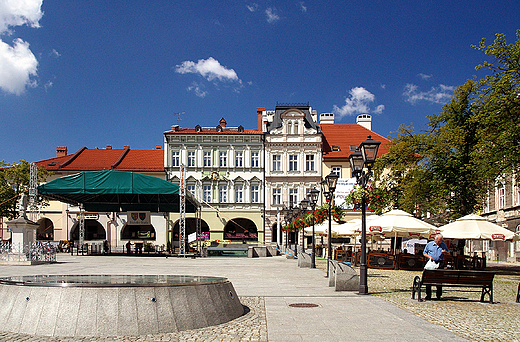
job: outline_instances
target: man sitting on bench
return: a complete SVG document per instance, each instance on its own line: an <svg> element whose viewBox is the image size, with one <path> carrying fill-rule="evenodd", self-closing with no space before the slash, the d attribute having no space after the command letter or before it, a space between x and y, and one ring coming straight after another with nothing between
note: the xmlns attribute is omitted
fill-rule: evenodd
<svg viewBox="0 0 520 342"><path fill-rule="evenodd" d="M423 253L426 258L440 265L439 266L438 269L444 268L444 255L450 253L446 245L443 241L443 236L440 234L436 234L434 241L429 242L426 246ZM431 285L426 285L426 300L431 300ZM436 295L437 299L440 299L442 292L442 286L438 285L437 288Z"/></svg>

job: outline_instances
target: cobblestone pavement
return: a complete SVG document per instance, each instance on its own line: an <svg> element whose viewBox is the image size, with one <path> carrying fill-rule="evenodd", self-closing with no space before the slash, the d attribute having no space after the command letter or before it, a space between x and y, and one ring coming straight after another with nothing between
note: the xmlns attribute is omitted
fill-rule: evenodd
<svg viewBox="0 0 520 342"><path fill-rule="evenodd" d="M385 270L368 269L368 281L369 293L379 297L432 323L439 325L460 336L475 341L520 341L520 303L515 303L520 277L520 266L513 270L510 266L508 271L498 270L494 280L494 304L480 303L480 288L455 288L443 287L443 297L439 300L420 302L411 299L411 291L414 277L422 274L422 271ZM326 265L322 260L318 266L324 270Z"/></svg>
<svg viewBox="0 0 520 342"><path fill-rule="evenodd" d="M0 341L11 341L16 342L20 341L63 342L92 342L97 341L120 342L148 342L171 341L175 342L190 341L196 342L203 341L267 341L267 327L265 311L264 299L259 297L240 297L241 302L246 308L246 314L236 319L221 325L175 333L133 336L101 337L49 337L12 333L0 332Z"/></svg>

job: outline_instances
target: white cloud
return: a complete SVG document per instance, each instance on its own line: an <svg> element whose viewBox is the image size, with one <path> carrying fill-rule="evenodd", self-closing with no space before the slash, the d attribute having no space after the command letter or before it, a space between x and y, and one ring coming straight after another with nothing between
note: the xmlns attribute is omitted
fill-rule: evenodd
<svg viewBox="0 0 520 342"><path fill-rule="evenodd" d="M304 2L299 2L300 8L302 12L307 12L307 8L304 4Z"/></svg>
<svg viewBox="0 0 520 342"><path fill-rule="evenodd" d="M59 58L61 55L57 50L53 49L49 55L52 57Z"/></svg>
<svg viewBox="0 0 520 342"><path fill-rule="evenodd" d="M279 20L280 20L280 18L278 14L276 12L276 8L274 8L268 7L265 12L267 17L267 21L270 23L273 23Z"/></svg>
<svg viewBox="0 0 520 342"><path fill-rule="evenodd" d="M195 95L201 98L203 98L209 93L201 89L205 86L203 84L199 84L195 82L193 82L191 86L187 88L188 91L192 91L196 94Z"/></svg>
<svg viewBox="0 0 520 342"><path fill-rule="evenodd" d="M428 91L420 91L417 85L411 84L406 84L403 94L405 97L407 102L414 104L418 101L426 101L434 103L443 104L449 101L454 91L455 87L441 84L437 87L433 87Z"/></svg>
<svg viewBox="0 0 520 342"><path fill-rule="evenodd" d="M210 81L217 79L221 81L236 81L241 82L238 77L236 73L233 69L229 69L221 65L217 60L210 56L207 60L201 59L196 63L192 61L185 61L181 64L176 66L176 72L182 74L193 73L198 74Z"/></svg>
<svg viewBox="0 0 520 342"><path fill-rule="evenodd" d="M248 10L251 12L255 12L258 8L258 4L257 3L253 3L249 5L247 5Z"/></svg>
<svg viewBox="0 0 520 342"><path fill-rule="evenodd" d="M419 73L418 76L422 79L428 81L432 76L433 75L422 74L424 73Z"/></svg>
<svg viewBox="0 0 520 342"><path fill-rule="evenodd" d="M31 76L36 76L38 63L34 55L29 48L30 44L17 37L11 46L0 39L0 88L7 92L19 95L24 92L27 86L34 87L38 84L36 81L31 79ZM13 35L12 27L26 25L37 28L39 27L39 21L43 15L41 8L43 0L0 0L0 35Z"/></svg>
<svg viewBox="0 0 520 342"><path fill-rule="evenodd" d="M14 94L19 95L25 91L26 86L36 87L36 82L31 80L31 76L35 76L37 73L37 69L38 63L34 55L29 48L29 44L20 39L15 39L12 46L0 40L0 86L3 90Z"/></svg>
<svg viewBox="0 0 520 342"><path fill-rule="evenodd" d="M9 27L20 26L27 24L32 27L39 27L39 21L43 15L41 11L41 7L43 0L2 0L0 3L0 33L8 33Z"/></svg>
<svg viewBox="0 0 520 342"><path fill-rule="evenodd" d="M349 92L350 96L345 99L345 104L341 107L334 105L333 108L333 112L339 116L340 118L346 116L373 112L371 113L381 114L386 106L382 105L379 105L373 110L370 109L370 104L375 101L375 96L364 88L362 87L354 87Z"/></svg>

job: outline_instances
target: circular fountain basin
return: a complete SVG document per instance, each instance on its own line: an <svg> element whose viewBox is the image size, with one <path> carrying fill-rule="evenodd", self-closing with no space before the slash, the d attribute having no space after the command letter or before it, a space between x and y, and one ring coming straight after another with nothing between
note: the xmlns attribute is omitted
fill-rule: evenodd
<svg viewBox="0 0 520 342"><path fill-rule="evenodd" d="M243 315L244 310L232 285L226 278L198 276L172 275L39 275L0 278L0 330L19 333L48 336L126 336L175 332L211 326L224 323Z"/></svg>

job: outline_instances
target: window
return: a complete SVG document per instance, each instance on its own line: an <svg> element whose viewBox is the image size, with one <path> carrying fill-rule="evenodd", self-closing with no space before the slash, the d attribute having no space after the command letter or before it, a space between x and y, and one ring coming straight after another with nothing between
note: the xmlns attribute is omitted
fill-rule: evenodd
<svg viewBox="0 0 520 342"><path fill-rule="evenodd" d="M289 203L292 204L292 207L297 207L299 204L298 188L294 188L293 189L289 189Z"/></svg>
<svg viewBox="0 0 520 342"><path fill-rule="evenodd" d="M273 190L272 188L273 201L272 205L278 205L282 204L281 198L282 190L281 188L274 188Z"/></svg>
<svg viewBox="0 0 520 342"><path fill-rule="evenodd" d="M235 166L238 167L242 167L243 165L243 152L236 152L235 155Z"/></svg>
<svg viewBox="0 0 520 342"><path fill-rule="evenodd" d="M314 160L314 155L306 155L306 171L315 171Z"/></svg>
<svg viewBox="0 0 520 342"><path fill-rule="evenodd" d="M298 171L298 155L289 155L289 171Z"/></svg>
<svg viewBox="0 0 520 342"><path fill-rule="evenodd" d="M179 156L180 155L179 151L175 151L173 152L172 153L172 166L174 167L178 167L180 165Z"/></svg>
<svg viewBox="0 0 520 342"><path fill-rule="evenodd" d="M226 167L227 165L227 152L220 152L219 155L219 166L222 167Z"/></svg>
<svg viewBox="0 0 520 342"><path fill-rule="evenodd" d="M287 133L290 134L292 133L292 122L289 121L287 124Z"/></svg>
<svg viewBox="0 0 520 342"><path fill-rule="evenodd" d="M299 134L299 129L298 129L299 127L298 122L294 122L294 134Z"/></svg>
<svg viewBox="0 0 520 342"><path fill-rule="evenodd" d="M251 188L251 202L254 203L259 203L259 186L257 185L252 185Z"/></svg>
<svg viewBox="0 0 520 342"><path fill-rule="evenodd" d="M341 178L341 166L332 166L332 170L331 172L337 175L338 175L339 178Z"/></svg>
<svg viewBox="0 0 520 342"><path fill-rule="evenodd" d="M235 185L235 202L238 203L242 203L243 201L243 185L241 184L237 185Z"/></svg>
<svg viewBox="0 0 520 342"><path fill-rule="evenodd" d="M203 200L206 202L210 202L212 201L211 196L212 191L211 190L211 185L204 185L203 188Z"/></svg>
<svg viewBox="0 0 520 342"><path fill-rule="evenodd" d="M188 154L188 166L195 166L195 152L193 151L189 151Z"/></svg>
<svg viewBox="0 0 520 342"><path fill-rule="evenodd" d="M498 188L498 209L504 209L505 207L505 186L501 186L503 187Z"/></svg>
<svg viewBox="0 0 520 342"><path fill-rule="evenodd" d="M251 152L251 167L259 167L259 152Z"/></svg>
<svg viewBox="0 0 520 342"><path fill-rule="evenodd" d="M195 195L195 185L187 185L187 189L194 197Z"/></svg>
<svg viewBox="0 0 520 342"><path fill-rule="evenodd" d="M212 152L210 151L204 151L203 156L203 160L205 168L206 167L211 167L212 165Z"/></svg>
<svg viewBox="0 0 520 342"><path fill-rule="evenodd" d="M227 201L227 185L220 185L219 188L219 202L222 203L226 203Z"/></svg>
<svg viewBox="0 0 520 342"><path fill-rule="evenodd" d="M273 164L272 171L281 171L281 155L273 155Z"/></svg>

